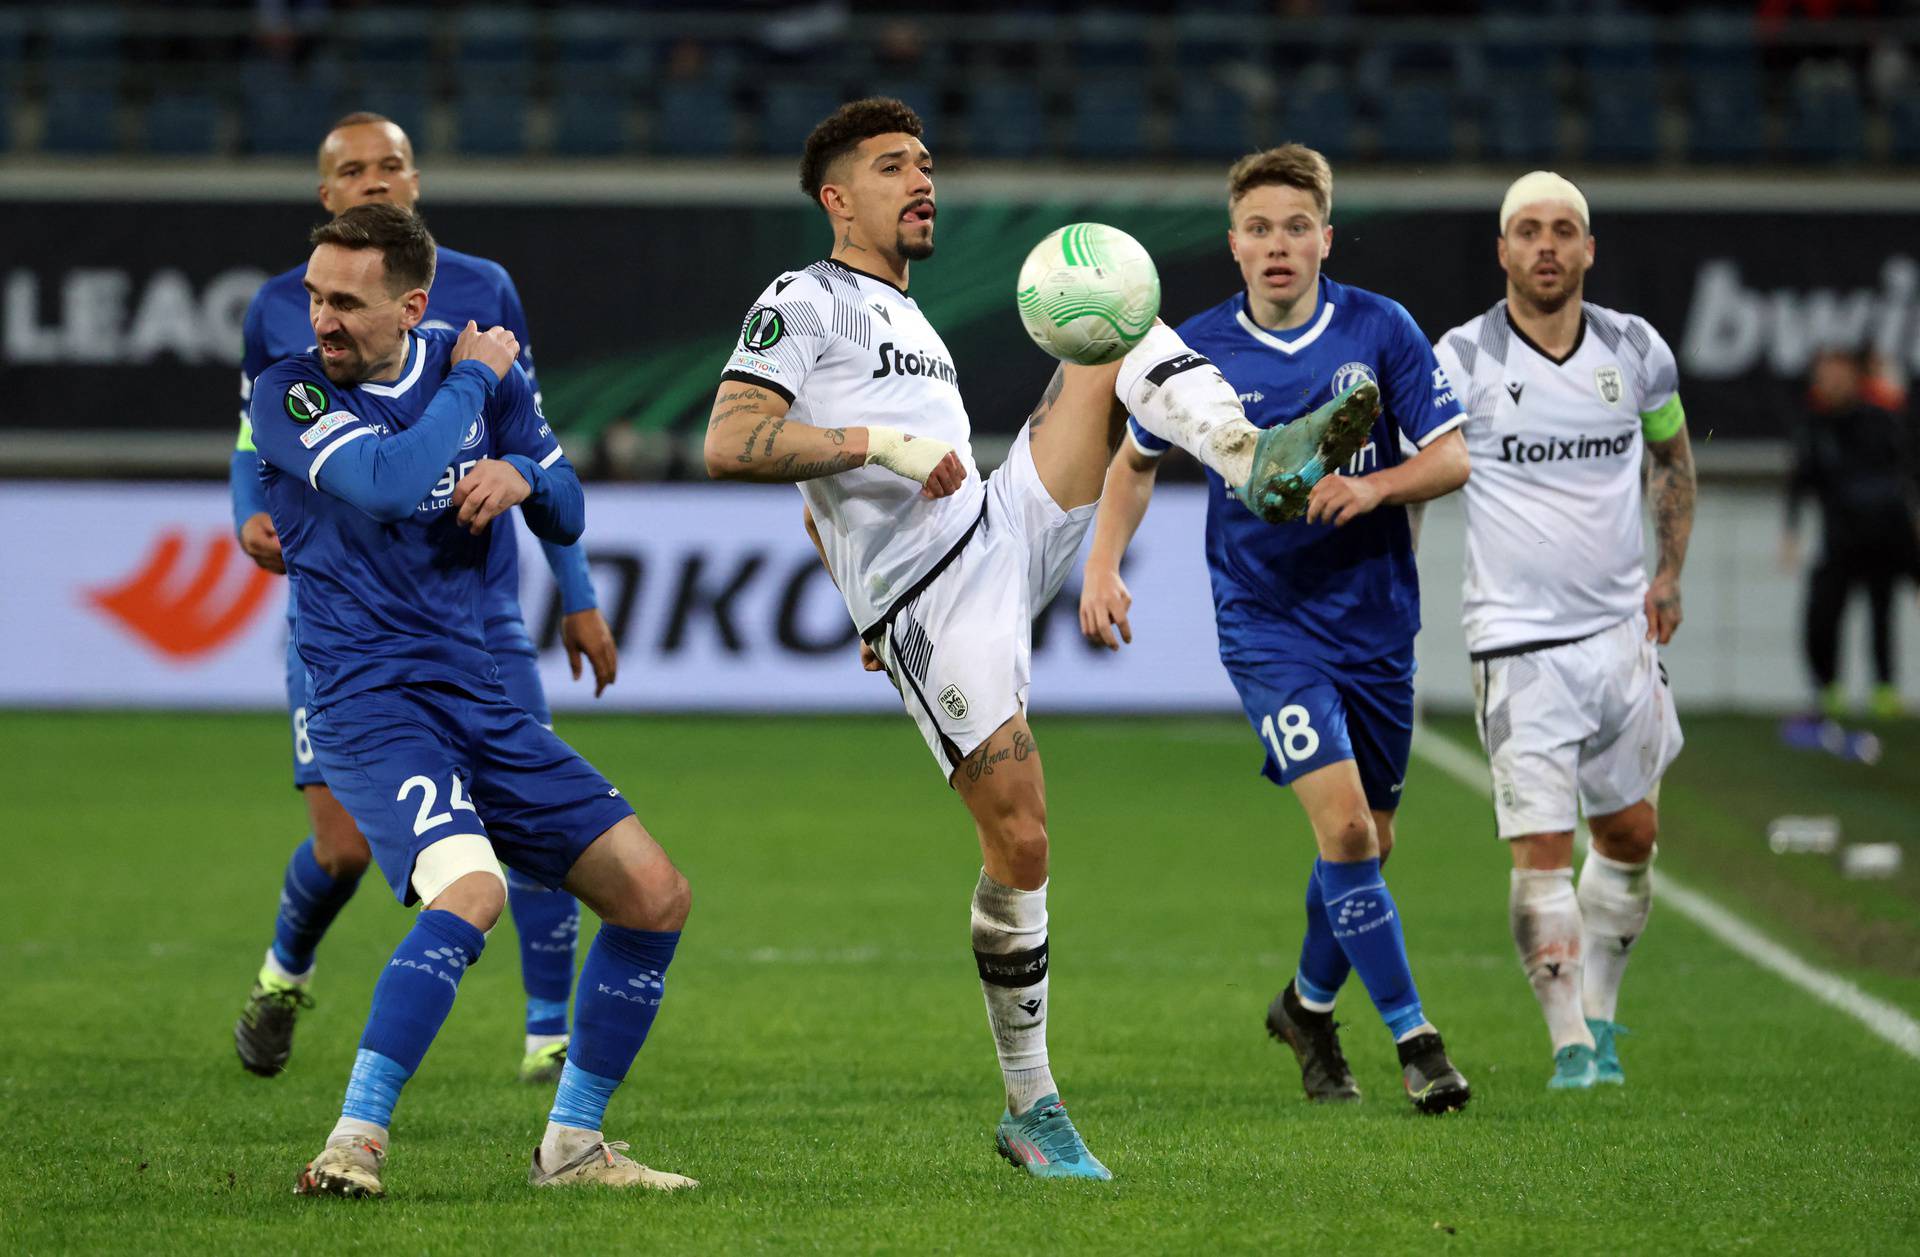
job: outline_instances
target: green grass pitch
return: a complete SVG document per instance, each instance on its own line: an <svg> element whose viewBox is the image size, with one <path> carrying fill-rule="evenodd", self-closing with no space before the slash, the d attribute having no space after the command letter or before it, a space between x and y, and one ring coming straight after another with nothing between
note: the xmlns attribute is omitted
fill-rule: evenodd
<svg viewBox="0 0 1920 1257"><path fill-rule="evenodd" d="M560 729L624 788L692 881L696 904L658 1025L607 1123L644 1161L704 1180L685 1197L531 1192L523 1173L551 1094L515 1084L521 1007L515 939L504 921L397 1113L385 1202L304 1201L288 1190L332 1123L375 975L409 919L372 877L322 948L316 994L285 1076L265 1082L238 1069L229 1030L268 939L279 872L302 824L279 720L268 716L12 715L0 717L9 870L0 892L0 1251L215 1253L971 1253L1912 1251L1920 1231L1920 1065L1657 906L1623 998L1625 1090L1549 1097L1549 1045L1507 937L1507 866L1484 799L1416 759L1390 873L1426 1004L1476 1091L1468 1111L1439 1120L1417 1117L1401 1097L1390 1043L1356 982L1342 998L1345 1039L1367 1100L1341 1111L1306 1106L1290 1055L1264 1037L1261 1015L1295 961L1310 840L1293 801L1255 777L1256 743L1239 721L1037 719L1052 805L1053 1060L1075 1120L1118 1177L1109 1185L1027 1181L992 1153L999 1083L968 947L967 900L978 865L970 826L903 719L564 719ZM1669 786L1663 863L1796 948L1912 1011L1920 1006L1914 880L1864 887L1767 853L1758 827L1775 812L1844 809L1851 828L1913 843L1920 741L1894 737L1878 773L1775 751L1764 723L1698 720Z"/></svg>

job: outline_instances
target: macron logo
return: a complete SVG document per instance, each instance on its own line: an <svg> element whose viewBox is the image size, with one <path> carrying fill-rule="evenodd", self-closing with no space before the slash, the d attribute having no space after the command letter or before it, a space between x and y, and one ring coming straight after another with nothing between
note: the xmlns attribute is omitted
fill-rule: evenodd
<svg viewBox="0 0 1920 1257"><path fill-rule="evenodd" d="M163 530L138 570L115 586L87 591L86 598L95 608L164 656L184 662L215 651L237 637L250 624L268 593L273 577L241 554L225 529L208 530L192 538L185 528Z"/></svg>

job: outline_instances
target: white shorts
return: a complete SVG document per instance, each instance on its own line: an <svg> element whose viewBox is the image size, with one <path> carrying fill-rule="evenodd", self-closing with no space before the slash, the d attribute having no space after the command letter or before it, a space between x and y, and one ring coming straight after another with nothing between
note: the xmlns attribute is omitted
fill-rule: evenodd
<svg viewBox="0 0 1920 1257"><path fill-rule="evenodd" d="M1030 679L1032 619L1054 598L1075 564L1081 542L1098 509L1096 503L1065 511L1048 494L1033 463L1028 432L1023 426L1002 466L987 478L982 522L926 588L894 607L868 638L946 777L999 727L1025 710Z"/></svg>
<svg viewBox="0 0 1920 1257"><path fill-rule="evenodd" d="M1479 734L1491 762L1498 836L1502 839L1573 830L1579 812L1591 817L1612 814L1648 798L1682 748L1683 739L1665 672L1647 635L1643 613L1573 643L1475 661L1472 666Z"/></svg>

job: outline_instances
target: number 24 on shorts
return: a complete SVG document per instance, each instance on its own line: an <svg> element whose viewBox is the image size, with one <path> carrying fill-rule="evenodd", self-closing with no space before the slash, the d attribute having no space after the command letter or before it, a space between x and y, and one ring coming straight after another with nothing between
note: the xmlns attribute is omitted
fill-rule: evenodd
<svg viewBox="0 0 1920 1257"><path fill-rule="evenodd" d="M1276 715L1262 716L1261 730L1280 767L1284 769L1290 761L1297 762L1309 759L1316 754L1320 746L1319 734L1311 727L1309 710L1301 704L1291 704L1281 708Z"/></svg>

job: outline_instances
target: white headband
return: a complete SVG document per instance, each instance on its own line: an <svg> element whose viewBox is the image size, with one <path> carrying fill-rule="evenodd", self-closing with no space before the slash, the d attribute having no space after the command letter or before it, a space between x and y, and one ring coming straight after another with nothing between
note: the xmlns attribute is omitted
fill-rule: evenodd
<svg viewBox="0 0 1920 1257"><path fill-rule="evenodd" d="M1549 171L1535 171L1522 176L1513 183L1505 194L1499 212L1500 231L1503 235L1513 216L1525 205L1546 201L1565 202L1576 211L1584 227L1591 231L1591 222L1585 197L1573 183L1556 173Z"/></svg>

